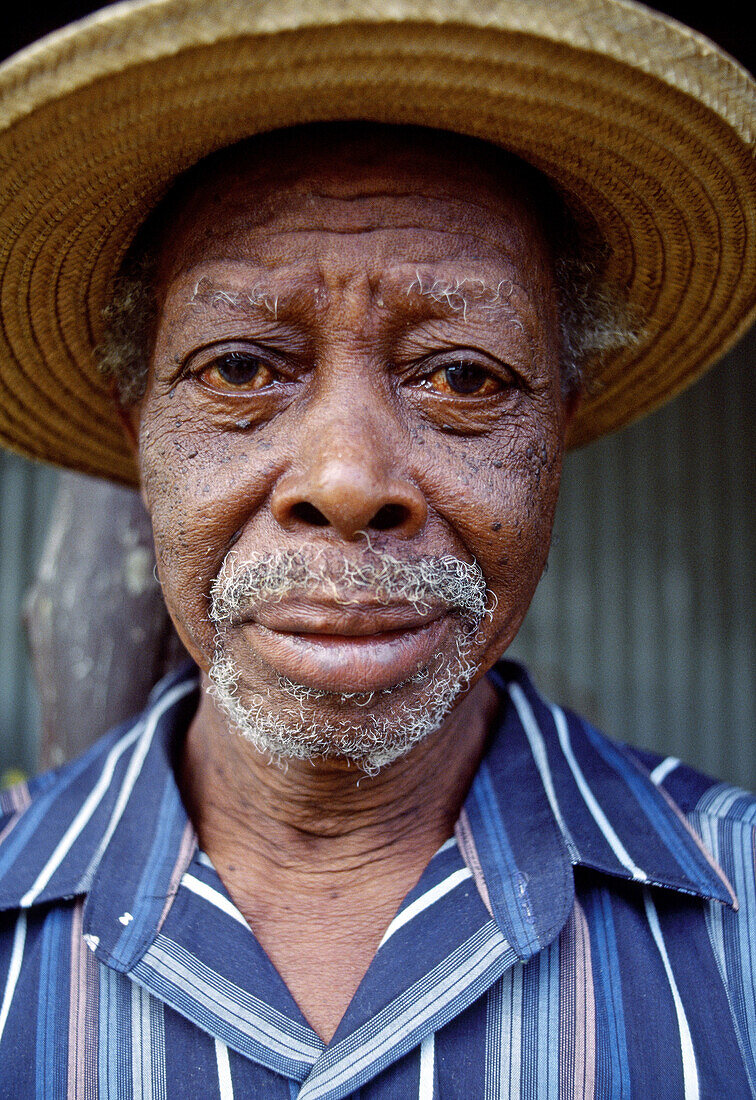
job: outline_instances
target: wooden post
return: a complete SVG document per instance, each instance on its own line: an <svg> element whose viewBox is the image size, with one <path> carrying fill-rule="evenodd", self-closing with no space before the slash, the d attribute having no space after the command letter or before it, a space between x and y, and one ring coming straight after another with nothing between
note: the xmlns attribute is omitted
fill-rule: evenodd
<svg viewBox="0 0 756 1100"><path fill-rule="evenodd" d="M84 751L98 736L143 708L150 690L160 677L187 657L165 608L155 574L150 521L137 492L79 475L63 473L36 579L27 597L25 615L35 673L41 697L42 721L40 768L56 766Z"/></svg>

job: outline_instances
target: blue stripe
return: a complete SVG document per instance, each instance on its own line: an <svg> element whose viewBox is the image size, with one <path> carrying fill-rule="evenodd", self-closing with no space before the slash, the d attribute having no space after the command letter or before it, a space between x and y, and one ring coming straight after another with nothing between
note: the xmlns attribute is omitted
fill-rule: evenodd
<svg viewBox="0 0 756 1100"><path fill-rule="evenodd" d="M4 843L0 855L0 891L3 885L2 879L12 867L18 857L31 842L36 832L55 804L68 789L81 775L92 762L89 755L67 767L59 782L29 806ZM40 870L56 844L50 844L50 834L45 830L44 842L39 844L33 851ZM70 822L66 820L65 827L53 836L56 843ZM28 864L24 869L25 875L29 875Z"/></svg>
<svg viewBox="0 0 756 1100"><path fill-rule="evenodd" d="M45 916L41 939L39 986L39 999L37 1007L36 1058L37 1094L48 1100L64 1100L67 1092L67 1066L68 1048L60 1033L60 1021L68 1016L68 953L70 949L67 936L68 924L67 915L62 909L54 909Z"/></svg>
<svg viewBox="0 0 756 1100"><path fill-rule="evenodd" d="M559 1012L560 1002L559 973L559 958L560 950L558 941L553 943L525 966L524 980L526 984L531 980L539 987L535 994L538 1003L537 1016L538 1023L537 1048L537 1096L546 1100L559 1100Z"/></svg>
<svg viewBox="0 0 756 1100"><path fill-rule="evenodd" d="M485 762L479 768L466 804L473 829L477 833L476 825L483 829L485 844L478 843L479 854L484 862L484 872L494 915L498 921L504 923L508 937L523 955L531 954L539 948L537 932L527 910L527 887L517 865L500 811L489 768ZM488 851L490 858L484 859Z"/></svg>
<svg viewBox="0 0 756 1100"><path fill-rule="evenodd" d="M622 994L622 983L610 894L603 888L588 892L584 904L596 964L593 969L596 998L597 1056L597 1091L599 1096L610 1095L618 1100L630 1100L631 1088ZM604 1059L608 1064L602 1066Z"/></svg>
<svg viewBox="0 0 756 1100"><path fill-rule="evenodd" d="M157 827L152 843L144 861L144 870L140 879L131 910L134 919L125 927L113 950L114 959L126 968L130 967L135 956L141 954L144 948L153 938L166 898L169 881L168 877L173 868L166 865L162 853L176 849L176 834L180 840L186 820L185 812L177 788L171 781L164 788L157 817Z"/></svg>
<svg viewBox="0 0 756 1100"><path fill-rule="evenodd" d="M731 1008L751 1081L756 1095L756 998L753 993L756 976L756 930L728 909L717 916L722 920L725 963ZM752 920L756 924L756 877L753 872L756 861L756 832L752 826L729 821L718 821L716 825L718 836L718 849L725 871L729 876L739 900L742 914L752 914Z"/></svg>
<svg viewBox="0 0 756 1100"><path fill-rule="evenodd" d="M689 837L684 834L682 826L670 811L660 805L658 791L649 787L649 782L632 766L618 749L604 738L586 722L580 722L591 744L604 760L622 776L649 821L653 826L660 840L674 857L683 873L705 892L715 883L717 895L722 886L702 856L694 856L695 849Z"/></svg>
<svg viewBox="0 0 756 1100"><path fill-rule="evenodd" d="M101 965L100 970L100 1007L98 1044L99 1050L98 1068L100 1094L108 1100L132 1100L132 1055L131 982L125 981L121 975Z"/></svg>

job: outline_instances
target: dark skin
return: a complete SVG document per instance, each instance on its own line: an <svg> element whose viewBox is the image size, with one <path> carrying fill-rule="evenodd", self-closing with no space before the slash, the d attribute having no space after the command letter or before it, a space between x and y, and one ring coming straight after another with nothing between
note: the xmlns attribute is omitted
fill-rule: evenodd
<svg viewBox="0 0 756 1100"><path fill-rule="evenodd" d="M160 309L147 395L129 414L166 602L183 641L203 672L203 696L186 740L181 777L183 793L201 845L314 1029L326 1042L332 1036L396 909L451 831L482 755L497 703L484 675L517 633L545 564L559 485L565 431L573 409L563 398L559 378L556 304L548 242L522 179L508 166L470 158L433 133L418 142L384 132L308 142L267 139L256 153L229 160L185 196L162 235L158 284ZM205 690L215 634L207 613L210 588L232 544L238 556L306 546L336 548L358 561L367 544L402 558L447 555L478 562L497 601L472 645L478 676L438 731L372 778L337 753L278 768L232 730ZM380 609L343 609L292 600L279 613L286 621L231 627L227 642L241 671L242 691L275 693L281 671L310 686L351 692L400 683L399 665L413 658L423 626L401 607L402 623L388 633ZM388 711L419 689L410 684L376 695L370 706ZM350 705L327 697L308 702L316 721ZM450 622L432 623L434 648L452 647Z"/></svg>

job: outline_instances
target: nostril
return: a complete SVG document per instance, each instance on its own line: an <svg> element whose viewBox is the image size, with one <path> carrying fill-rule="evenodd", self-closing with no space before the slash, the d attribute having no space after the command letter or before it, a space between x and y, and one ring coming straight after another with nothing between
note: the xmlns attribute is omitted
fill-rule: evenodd
<svg viewBox="0 0 756 1100"><path fill-rule="evenodd" d="M329 522L322 512L309 502L301 501L293 505L291 509L291 514L292 518L299 520L307 525L321 527L328 526Z"/></svg>
<svg viewBox="0 0 756 1100"><path fill-rule="evenodd" d="M406 521L407 515L407 510L404 505L396 504L388 504L381 507L368 524L369 528L381 531L390 530L399 527Z"/></svg>

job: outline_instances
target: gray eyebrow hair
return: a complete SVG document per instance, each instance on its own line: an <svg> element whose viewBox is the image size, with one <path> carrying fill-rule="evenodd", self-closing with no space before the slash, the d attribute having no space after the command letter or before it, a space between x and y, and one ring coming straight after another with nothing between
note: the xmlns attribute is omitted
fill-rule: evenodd
<svg viewBox="0 0 756 1100"><path fill-rule="evenodd" d="M278 319L279 296L270 292L263 284L258 283L248 291L243 292L231 291L216 286L208 276L202 276L195 285L191 298L190 303L200 302L215 307L224 306L243 311L258 311L262 309L272 315L274 319Z"/></svg>
<svg viewBox="0 0 756 1100"><path fill-rule="evenodd" d="M466 322L468 309L473 307L484 311L505 310L511 314L511 298L514 288L512 281L507 279L500 280L495 287L478 278L450 279L428 276L416 270L414 279L406 290L407 295L415 294L447 307L452 313L461 313ZM522 324L517 318L513 318L513 324L524 332Z"/></svg>

